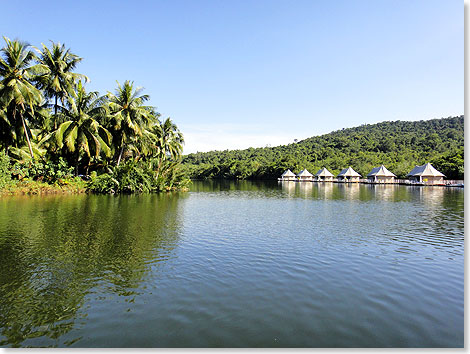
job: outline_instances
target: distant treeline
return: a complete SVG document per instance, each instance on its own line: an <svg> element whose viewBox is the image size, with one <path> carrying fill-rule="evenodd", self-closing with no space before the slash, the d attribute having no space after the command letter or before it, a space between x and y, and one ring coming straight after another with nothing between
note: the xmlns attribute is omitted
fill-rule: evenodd
<svg viewBox="0 0 470 354"><path fill-rule="evenodd" d="M276 179L288 168L296 173L305 168L314 174L322 167L327 167L335 176L341 169L351 166L364 177L374 168L383 164L399 178L405 178L406 174L415 166L430 162L449 179L464 179L464 116L420 121L397 121L362 125L358 127L339 130L328 134L312 137L292 144L273 147L191 153L183 157L183 165L189 176L194 179L220 178L237 179Z"/></svg>

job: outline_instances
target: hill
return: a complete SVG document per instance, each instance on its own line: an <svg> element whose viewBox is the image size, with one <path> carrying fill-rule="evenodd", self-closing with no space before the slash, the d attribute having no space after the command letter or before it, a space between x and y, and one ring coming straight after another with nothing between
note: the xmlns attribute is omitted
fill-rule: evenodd
<svg viewBox="0 0 470 354"><path fill-rule="evenodd" d="M306 139L292 144L273 147L191 153L183 157L183 165L188 175L194 179L217 178L240 179L277 179L287 167L296 173L305 168L314 174L322 167L326 167L336 175L343 168L351 166L362 175L366 176L372 168L383 164L401 179L415 166L430 162L450 179L463 179L464 171L464 116L418 121L390 121L374 124L367 124L357 127L344 129Z"/></svg>

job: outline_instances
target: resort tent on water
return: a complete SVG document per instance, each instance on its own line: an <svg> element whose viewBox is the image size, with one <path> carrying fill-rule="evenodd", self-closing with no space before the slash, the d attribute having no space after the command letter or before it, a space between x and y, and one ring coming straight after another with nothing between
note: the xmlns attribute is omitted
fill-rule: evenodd
<svg viewBox="0 0 470 354"><path fill-rule="evenodd" d="M317 181L332 182L334 177L334 175L324 167L318 171L315 175Z"/></svg>
<svg viewBox="0 0 470 354"><path fill-rule="evenodd" d="M407 175L411 181L423 183L422 182L429 184L444 184L444 179L445 175L440 172L433 167L430 163L426 163L426 164L421 166L417 166L411 171Z"/></svg>
<svg viewBox="0 0 470 354"><path fill-rule="evenodd" d="M313 176L307 169L303 169L298 175L297 173L297 179L298 177L299 181L313 181Z"/></svg>
<svg viewBox="0 0 470 354"><path fill-rule="evenodd" d="M361 175L355 171L350 167L344 169L337 175L338 181L345 182L359 182Z"/></svg>
<svg viewBox="0 0 470 354"><path fill-rule="evenodd" d="M296 175L289 169L282 174L280 179L278 180L287 181L294 181L296 179Z"/></svg>
<svg viewBox="0 0 470 354"><path fill-rule="evenodd" d="M391 172L383 165L379 167L373 168L372 170L367 176L370 182L381 183L393 183L396 176L396 175Z"/></svg>

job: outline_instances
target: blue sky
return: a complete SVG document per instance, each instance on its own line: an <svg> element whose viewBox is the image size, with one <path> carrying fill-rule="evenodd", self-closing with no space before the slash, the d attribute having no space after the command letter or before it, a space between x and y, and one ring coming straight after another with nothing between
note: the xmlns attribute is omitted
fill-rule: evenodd
<svg viewBox="0 0 470 354"><path fill-rule="evenodd" d="M462 0L366 0L345 1L293 0L289 1L265 0L117 1L41 1L3 2L1 27L0 34L13 39L20 39L39 47L50 40L64 43L84 59L77 71L90 77L89 90L96 90L103 94L116 88L116 81L132 80L151 96L151 102L165 117L170 116L183 132L186 140L184 153L282 144L343 128L390 120L416 120L437 118L464 114L464 9Z"/></svg>

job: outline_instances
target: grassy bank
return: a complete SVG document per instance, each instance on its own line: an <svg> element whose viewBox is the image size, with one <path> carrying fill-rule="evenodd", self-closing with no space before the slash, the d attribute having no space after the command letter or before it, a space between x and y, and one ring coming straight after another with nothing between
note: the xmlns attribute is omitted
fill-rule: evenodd
<svg viewBox="0 0 470 354"><path fill-rule="evenodd" d="M88 183L78 178L75 180L69 180L59 183L50 184L43 182L27 180L19 181L14 181L0 189L0 196L27 195L41 195L64 194L71 194L94 193L88 189ZM171 192L176 191L185 192L190 189L187 187L178 188L174 187L168 187L163 190L166 192Z"/></svg>
<svg viewBox="0 0 470 354"><path fill-rule="evenodd" d="M87 192L87 183L79 178L74 178L56 182L56 183L51 184L39 181L27 180L23 180L11 181L1 188L0 189L0 196L13 195L37 195L60 194L78 194Z"/></svg>

